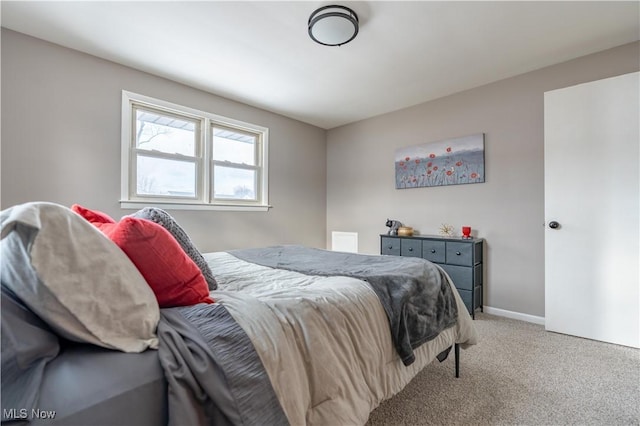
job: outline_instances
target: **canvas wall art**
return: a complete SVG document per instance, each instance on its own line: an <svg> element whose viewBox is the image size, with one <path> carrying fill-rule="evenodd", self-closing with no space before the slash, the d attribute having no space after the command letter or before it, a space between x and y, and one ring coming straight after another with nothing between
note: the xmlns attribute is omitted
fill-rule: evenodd
<svg viewBox="0 0 640 426"><path fill-rule="evenodd" d="M484 170L484 133L471 135L396 149L395 157L395 177L397 189L437 186L479 183L484 182L485 175Z"/></svg>

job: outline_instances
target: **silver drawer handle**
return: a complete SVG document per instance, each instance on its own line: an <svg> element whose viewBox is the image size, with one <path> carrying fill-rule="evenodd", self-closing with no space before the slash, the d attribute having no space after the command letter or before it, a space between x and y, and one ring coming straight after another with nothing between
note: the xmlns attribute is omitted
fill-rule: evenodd
<svg viewBox="0 0 640 426"><path fill-rule="evenodd" d="M392 249L394 247L392 246L388 246L388 249Z"/></svg>
<svg viewBox="0 0 640 426"><path fill-rule="evenodd" d="M410 246L409 251L412 252L413 250L412 246L411 248Z"/></svg>
<svg viewBox="0 0 640 426"><path fill-rule="evenodd" d="M461 255L461 252L457 251L456 254L457 255Z"/></svg>
<svg viewBox="0 0 640 426"><path fill-rule="evenodd" d="M436 251L437 250L433 249L432 248L431 253L435 253Z"/></svg>

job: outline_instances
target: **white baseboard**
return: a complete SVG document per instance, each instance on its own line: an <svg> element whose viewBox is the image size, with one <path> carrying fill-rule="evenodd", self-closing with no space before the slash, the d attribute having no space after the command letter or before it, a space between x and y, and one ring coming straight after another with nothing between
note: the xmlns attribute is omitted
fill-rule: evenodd
<svg viewBox="0 0 640 426"><path fill-rule="evenodd" d="M537 324L541 325L545 325L545 318L537 316L516 312L491 307L487 306L484 306L483 309L484 312L495 315L523 321Z"/></svg>

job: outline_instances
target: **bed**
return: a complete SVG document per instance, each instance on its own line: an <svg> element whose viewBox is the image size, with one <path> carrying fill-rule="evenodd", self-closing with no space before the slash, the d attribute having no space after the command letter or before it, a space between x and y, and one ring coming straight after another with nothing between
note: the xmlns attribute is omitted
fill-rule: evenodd
<svg viewBox="0 0 640 426"><path fill-rule="evenodd" d="M52 203L31 203L2 214L2 395L3 423L13 424L172 425L207 424L365 424L372 409L401 390L423 367L437 358L444 359L452 348L465 348L477 343L477 334L465 306L444 271L425 260L348 254L297 246L279 246L202 254L208 273L215 278L215 288L207 288L208 301L175 307L154 306L142 286L131 288L139 279L135 262L78 213ZM75 282L80 286L89 286L82 298L98 293L101 303L83 311L75 310L74 319L82 323L77 331L49 313L62 308L43 307L25 287L38 287L40 298L51 293L59 300L80 297ZM112 328L90 322L99 315L122 319L122 334L114 337ZM105 306L105 299L126 291L126 301ZM84 299L64 305L68 311L94 303ZM91 283L82 275L75 280L76 270L91 271ZM416 272L434 282L428 284L411 278ZM438 310L428 322L420 309ZM75 287L70 295L58 296L59 288ZM97 265L94 251L109 252ZM121 306L135 298L135 308ZM39 248L47 238L54 242ZM72 264L60 274L61 265ZM53 282L61 275L59 286Z"/></svg>

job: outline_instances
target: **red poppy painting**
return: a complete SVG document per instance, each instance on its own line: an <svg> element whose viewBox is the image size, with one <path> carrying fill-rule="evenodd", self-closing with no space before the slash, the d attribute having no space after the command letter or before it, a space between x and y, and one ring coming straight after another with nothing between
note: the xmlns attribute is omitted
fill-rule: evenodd
<svg viewBox="0 0 640 426"><path fill-rule="evenodd" d="M395 177L397 189L437 186L478 183L484 182L484 133L461 137L397 149L395 155Z"/></svg>

